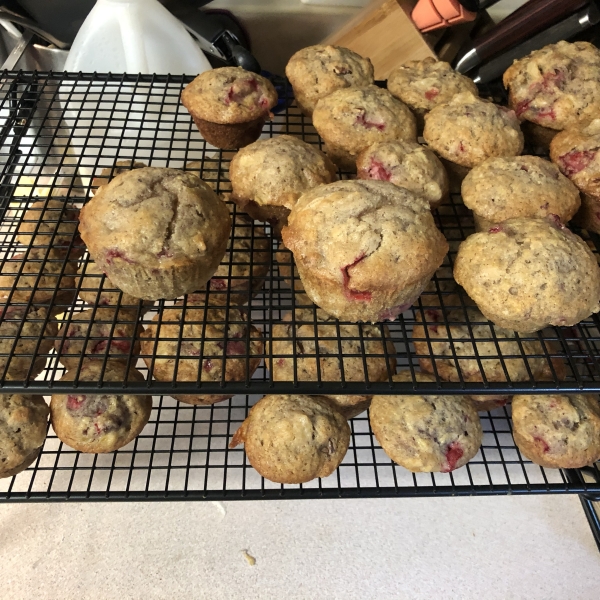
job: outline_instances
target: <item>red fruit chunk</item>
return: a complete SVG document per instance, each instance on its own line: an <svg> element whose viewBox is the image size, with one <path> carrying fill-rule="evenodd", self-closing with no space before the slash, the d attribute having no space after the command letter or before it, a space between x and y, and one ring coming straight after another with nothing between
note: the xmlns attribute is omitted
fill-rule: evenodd
<svg viewBox="0 0 600 600"><path fill-rule="evenodd" d="M131 345L129 341L125 340L113 340L111 343L111 348L114 348L120 351L124 354L130 353L129 352Z"/></svg>
<svg viewBox="0 0 600 600"><path fill-rule="evenodd" d="M227 349L226 351L227 355L241 355L245 354L245 343L242 341L227 341Z"/></svg>
<svg viewBox="0 0 600 600"><path fill-rule="evenodd" d="M461 457L463 456L464 452L460 443L456 442L451 442L447 447L445 451L446 463L442 469L441 472L445 473L453 471L457 468L457 464Z"/></svg>
<svg viewBox="0 0 600 600"><path fill-rule="evenodd" d="M173 253L169 250L165 248L164 248L157 254L157 258L161 258L166 257L164 258L169 258L173 257Z"/></svg>
<svg viewBox="0 0 600 600"><path fill-rule="evenodd" d="M86 400L86 395L68 395L67 402L67 408L72 411L80 409L83 404Z"/></svg>
<svg viewBox="0 0 600 600"><path fill-rule="evenodd" d="M355 123L363 126L368 129L376 128L377 130L382 131L385 129L385 123L368 118L364 110L361 114L356 117Z"/></svg>
<svg viewBox="0 0 600 600"><path fill-rule="evenodd" d="M543 79L541 86L545 91L554 91L551 89L555 87L562 90L566 81L566 75L565 71L559 69L555 69L552 71L544 74Z"/></svg>
<svg viewBox="0 0 600 600"><path fill-rule="evenodd" d="M460 142L459 143L459 148L460 152L465 152L465 147L462 141Z"/></svg>
<svg viewBox="0 0 600 600"><path fill-rule="evenodd" d="M110 265L113 263L114 259L119 258L130 264L134 264L136 262L129 258L121 251L117 249L111 249L106 252L105 259L106 263Z"/></svg>
<svg viewBox="0 0 600 600"><path fill-rule="evenodd" d="M556 115L554 111L553 107L549 107L541 109L536 113L538 118L547 118L551 120L555 120L556 119Z"/></svg>
<svg viewBox="0 0 600 600"><path fill-rule="evenodd" d="M529 100L524 100L518 103L515 109L515 114L519 117L528 110L530 105L532 101L532 99L527 99Z"/></svg>
<svg viewBox="0 0 600 600"><path fill-rule="evenodd" d="M235 81L228 91L224 101L227 106L232 102L241 103L245 100L245 98L258 90L258 83L255 78L250 78L248 79Z"/></svg>
<svg viewBox="0 0 600 600"><path fill-rule="evenodd" d="M391 171L387 170L383 164L383 163L372 158L370 166L367 172L370 179L381 180L386 181L390 181L392 175Z"/></svg>
<svg viewBox="0 0 600 600"><path fill-rule="evenodd" d="M285 363L285 360L282 358L281 358L277 360L277 364L279 367L283 367Z"/></svg>
<svg viewBox="0 0 600 600"><path fill-rule="evenodd" d="M219 290L219 291L228 289L227 288L227 283L224 279L218 278L212 278L210 281L210 289L215 290Z"/></svg>
<svg viewBox="0 0 600 600"><path fill-rule="evenodd" d="M349 287L350 279L349 269L355 266L365 258L364 254L359 255L352 263L341 268L343 279L343 285L345 294L348 299L363 301L370 301L372 298L372 293L369 291L362 291L354 290Z"/></svg>
<svg viewBox="0 0 600 600"><path fill-rule="evenodd" d="M213 366L212 360L208 359L204 361L203 369L205 372L209 372L212 370Z"/></svg>
<svg viewBox="0 0 600 600"><path fill-rule="evenodd" d="M501 225L495 225L490 228L489 227L488 233L493 233L491 234L497 233L502 231L503 229Z"/></svg>
<svg viewBox="0 0 600 600"><path fill-rule="evenodd" d="M572 151L560 157L559 158L561 169L567 176L571 176L581 171L587 167L597 154L598 149L592 149L594 150Z"/></svg>
<svg viewBox="0 0 600 600"><path fill-rule="evenodd" d="M550 449L550 448L546 441L542 438L538 436L534 436L533 438L535 443L540 446L540 447L544 453L547 453Z"/></svg>
<svg viewBox="0 0 600 600"><path fill-rule="evenodd" d="M439 95L439 90L433 88L424 93L427 100L432 100Z"/></svg>
<svg viewBox="0 0 600 600"><path fill-rule="evenodd" d="M99 435L101 434L102 430L98 424L96 423L94 423L95 431L96 429L96 434Z"/></svg>

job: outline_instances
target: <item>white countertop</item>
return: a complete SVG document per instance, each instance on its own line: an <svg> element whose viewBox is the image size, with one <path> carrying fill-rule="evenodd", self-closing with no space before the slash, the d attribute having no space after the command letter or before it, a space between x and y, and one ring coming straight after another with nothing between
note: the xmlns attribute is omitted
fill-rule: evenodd
<svg viewBox="0 0 600 600"><path fill-rule="evenodd" d="M304 599L458 598L463 599L598 599L600 586L600 557L577 496L506 497L235 502L220 504L211 502L169 503L7 504L0 506L0 566L3 598L124 600L164 598L241 599L267 598ZM243 549L256 558L254 567L244 560Z"/></svg>

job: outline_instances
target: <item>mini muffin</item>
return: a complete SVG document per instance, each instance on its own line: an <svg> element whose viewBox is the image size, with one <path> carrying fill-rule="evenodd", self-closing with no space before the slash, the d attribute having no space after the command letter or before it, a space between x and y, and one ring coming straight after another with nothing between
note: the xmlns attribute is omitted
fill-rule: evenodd
<svg viewBox="0 0 600 600"><path fill-rule="evenodd" d="M282 135L257 141L238 152L230 163L229 176L232 186L231 199L254 219L270 222L277 234L286 223L290 211L303 193L319 185L333 182L336 178L336 169L332 162L316 147L290 135Z"/></svg>
<svg viewBox="0 0 600 600"><path fill-rule="evenodd" d="M485 317L476 308L470 306L463 308L429 308L416 312L417 322L413 330L413 342L422 372L438 375L443 381L460 382L484 382L494 383L508 381L517 382L548 379L548 373L552 375L543 347L539 341L517 340L514 332L497 327L492 330ZM504 405L510 398L510 394L467 395L466 397L473 401L477 410L488 410ZM558 378L563 380L566 374L563 361L553 359L553 367ZM460 300L451 296L444 300L446 307L460 307Z"/></svg>
<svg viewBox="0 0 600 600"><path fill-rule="evenodd" d="M371 428L377 440L387 455L398 464L413 472L437 472L448 473L463 466L476 455L481 445L483 434L478 414L470 401L462 396L428 395L382 395L373 397L369 417ZM412 374L408 371L404 371L393 377L395 382L412 382ZM435 378L430 375L422 373L415 373L415 379L420 382L435 382Z"/></svg>
<svg viewBox="0 0 600 600"><path fill-rule="evenodd" d="M551 129L560 130L582 123L596 116L600 110L600 50L588 42L578 42L572 43L561 41L533 52L512 64L503 75L503 82L509 93L509 105L520 119L526 120Z"/></svg>
<svg viewBox="0 0 600 600"><path fill-rule="evenodd" d="M417 299L443 260L448 250L448 243L435 225L428 202L407 190L382 181L350 181L346 180L316 188L302 196L290 214L288 226L282 232L285 245L292 251L306 293L312 301L329 314L343 320L375 322L394 319Z"/></svg>
<svg viewBox="0 0 600 600"><path fill-rule="evenodd" d="M550 145L550 155L553 162L557 164L560 169L581 191L594 197L600 198L600 117L592 121L586 126L579 129L571 129L563 131L557 134Z"/></svg>
<svg viewBox="0 0 600 600"><path fill-rule="evenodd" d="M566 326L574 325L600 310L600 269L594 255L583 240L569 230L557 220L516 218L494 226L484 233L476 233L461 243L454 265L454 277L476 303L483 314L498 326L523 333L538 331L549 325Z"/></svg>
<svg viewBox="0 0 600 600"><path fill-rule="evenodd" d="M21 221L18 226L16 239L20 244L33 249L50 246L58 252L71 248L70 255L75 257L83 254L85 249L77 233L79 210L72 205L63 200L46 199L35 202L26 210Z"/></svg>
<svg viewBox="0 0 600 600"><path fill-rule="evenodd" d="M27 303L31 298L34 303L64 302L72 303L76 296L74 275L76 271L76 261L65 261L65 255L59 251L45 247L37 247L14 255L2 265L0 280L0 297L5 298L10 297L11 302L18 302Z"/></svg>
<svg viewBox="0 0 600 600"><path fill-rule="evenodd" d="M96 190L103 185L105 185L116 176L127 171L140 169L148 167L145 163L131 159L125 160L117 161L113 167L108 167L103 169L98 177L93 177L91 186L93 190Z"/></svg>
<svg viewBox="0 0 600 600"><path fill-rule="evenodd" d="M6 305L0 308L0 379L7 381L19 381L32 380L43 371L46 364L46 354L52 349L53 339L57 332L56 322L49 320L48 308L39 306L20 306Z"/></svg>
<svg viewBox="0 0 600 600"><path fill-rule="evenodd" d="M173 169L153 168L150 167L122 173L100 189L81 211L80 231L91 255L101 269L119 289L134 297L150 300L175 298L202 288L215 272L225 253L231 228L231 221L227 207L207 184L194 175Z"/></svg>
<svg viewBox="0 0 600 600"><path fill-rule="evenodd" d="M448 62L435 60L432 56L421 60L409 61L390 73L387 83L388 90L397 98L405 103L416 114L419 128L422 132L424 121L424 114L441 104L448 102L456 95L463 92L469 92L473 95L478 96L478 89L472 79L453 70Z"/></svg>
<svg viewBox="0 0 600 600"><path fill-rule="evenodd" d="M600 234L600 197L596 197L583 193L580 210L578 212L573 218L572 223L591 232Z"/></svg>
<svg viewBox="0 0 600 600"><path fill-rule="evenodd" d="M181 101L192 117L201 134L208 143L218 148L231 149L243 147L255 141L260 135L265 122L278 99L276 90L270 81L262 76L245 70L239 67L223 67L204 72L187 85L181 95Z"/></svg>
<svg viewBox="0 0 600 600"><path fill-rule="evenodd" d="M342 461L347 451L350 438L350 429L346 420L330 403L327 399L316 396L294 395L266 395L252 408L248 416L234 435L229 447L233 448L242 443L250 464L262 477L277 483L295 484L304 483L316 478L323 478L332 474Z"/></svg>
<svg viewBox="0 0 600 600"><path fill-rule="evenodd" d="M119 290L102 271L97 264L90 260L82 265L76 279L76 285L79 297L84 301L90 304L98 306L117 306L128 309L135 313L140 309L142 314L153 308L154 301L142 301Z"/></svg>
<svg viewBox="0 0 600 600"><path fill-rule="evenodd" d="M512 412L514 440L523 455L538 465L551 468L580 468L592 464L600 459L600 406L596 396L574 395L518 395L513 398Z"/></svg>
<svg viewBox="0 0 600 600"><path fill-rule="evenodd" d="M503 156L515 156L521 154L524 146L524 138L514 112L465 92L454 96L449 102L439 105L426 114L423 136L430 148L438 154L457 179L464 178L469 169L474 167L490 157Z"/></svg>
<svg viewBox="0 0 600 600"><path fill-rule="evenodd" d="M0 478L10 477L19 473L28 467L37 458L46 438L49 410L43 396L15 394L0 395Z"/></svg>
<svg viewBox="0 0 600 600"><path fill-rule="evenodd" d="M356 167L356 159L361 152L374 143L389 141L409 141L416 142L417 135L415 118L406 105L392 96L389 92L374 85L362 88L348 88L336 91L319 101L313 113L313 124L325 143L325 152L335 164L344 169L354 171Z"/></svg>
<svg viewBox="0 0 600 600"><path fill-rule="evenodd" d="M369 382L387 381L396 368L396 352L387 327L363 326L341 324L321 310L299 309L292 313L288 313L280 324L273 325L272 334L272 363L269 363L274 381L327 381L363 382L367 371ZM372 396L358 395L326 395L347 419L353 418L368 408ZM343 378L341 373L340 357L343 363ZM317 369L317 351L319 355L319 368Z"/></svg>
<svg viewBox="0 0 600 600"><path fill-rule="evenodd" d="M174 307L165 309L156 315L142 336L142 358L156 379L163 382L199 382L244 381L250 378L259 366L264 347L260 331L249 323L244 313L234 308L225 310L190 304L191 296L186 307L182 302L177 302ZM234 394L211 394L192 393L188 394L172 394L175 399L188 404L208 405L231 398Z"/></svg>
<svg viewBox="0 0 600 600"><path fill-rule="evenodd" d="M494 224L517 217L543 218L554 213L564 223L570 221L580 207L581 202L578 190L552 163L536 156L490 158L476 167L467 175L462 184L462 196L465 206L472 208L477 232L487 230Z"/></svg>
<svg viewBox="0 0 600 600"><path fill-rule="evenodd" d="M374 83L374 68L370 60L344 47L327 45L316 45L301 49L293 55L286 66L285 73L291 84L297 104L304 114L311 116L319 99L324 97L339 89L351 87L365 87Z"/></svg>
<svg viewBox="0 0 600 600"><path fill-rule="evenodd" d="M143 331L142 327L137 321L137 314L126 309L106 308L88 309L73 315L68 322L64 323L59 330L54 346L60 361L68 369L74 369L79 365L83 355L84 360L95 360L103 362L107 357L112 362L116 361L127 363L132 355L132 364L135 364L135 358L140 352L140 343L139 338Z"/></svg>
<svg viewBox="0 0 600 600"><path fill-rule="evenodd" d="M448 177L444 168L437 156L429 149L415 142L385 142L372 145L359 154L356 165L359 179L371 179L389 181L395 185L408 189L428 201L432 209L436 208L448 198L449 192L449 186Z"/></svg>
<svg viewBox="0 0 600 600"><path fill-rule="evenodd" d="M131 442L143 430L149 419L152 408L152 396L115 393L106 390L100 394L52 394L50 408L52 428L62 442L78 451L86 453L106 453L115 451ZM106 382L144 382L144 377L139 371L132 369L128 372L124 364L109 361L101 379ZM100 381L103 366L101 362L87 362L82 365L81 370L69 370L61 377L60 382L71 382L76 379L80 382L95 382Z"/></svg>

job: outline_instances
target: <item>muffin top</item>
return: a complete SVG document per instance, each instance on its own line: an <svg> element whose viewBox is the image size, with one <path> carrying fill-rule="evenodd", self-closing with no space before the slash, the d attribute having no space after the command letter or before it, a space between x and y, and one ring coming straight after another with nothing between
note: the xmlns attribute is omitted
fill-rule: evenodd
<svg viewBox="0 0 600 600"><path fill-rule="evenodd" d="M409 61L395 70L389 75L387 85L389 91L396 97L404 102L412 109L418 112L426 112L438 105L448 102L457 94L464 92L469 92L477 96L478 92L477 86L470 78L455 71L448 62L435 60L432 56L421 60Z"/></svg>
<svg viewBox="0 0 600 600"><path fill-rule="evenodd" d="M357 161L357 171L359 179L372 179L389 181L397 186L405 188L426 199L432 208L438 207L449 192L449 186L448 177L442 164L432 151L416 142L404 141L384 142L375 144L362 151L359 155Z"/></svg>
<svg viewBox="0 0 600 600"><path fill-rule="evenodd" d="M175 267L190 260L201 259L223 246L223 240L229 236L231 223L228 209L212 189L195 175L172 169L150 167L122 173L100 189L81 211L80 232L91 254L101 269L118 259L132 263Z"/></svg>
<svg viewBox="0 0 600 600"><path fill-rule="evenodd" d="M493 223L501 222L514 217L545 217L551 214L557 215L562 222L568 222L578 210L581 202L577 188L564 176L554 164L535 156L520 156L516 157L497 157L488 159L471 170L462 183L462 195L464 204L479 216Z"/></svg>
<svg viewBox="0 0 600 600"><path fill-rule="evenodd" d="M549 217L545 219L514 218L492 227L488 232L473 234L461 244L455 261L454 274L456 281L463 286L485 316L498 325L521 332L533 332L550 325L573 325L600 309L600 269L594 255L583 240L557 221Z"/></svg>
<svg viewBox="0 0 600 600"><path fill-rule="evenodd" d="M229 174L233 189L232 194L234 198L253 201L260 205L269 205L282 206L292 209L300 195L320 184L330 183L336 179L336 169L332 162L315 146L289 135L281 135L263 140L259 140L240 150L230 163Z"/></svg>
<svg viewBox="0 0 600 600"><path fill-rule="evenodd" d="M248 416L234 435L230 444L231 449L243 442L248 459L252 466L265 478L278 483L303 483L319 477L326 477L334 471L345 456L350 441L350 429L346 420L326 399L315 396L295 395L291 396L277 395L267 395L253 406Z"/></svg>
<svg viewBox="0 0 600 600"><path fill-rule="evenodd" d="M374 82L374 69L370 60L344 47L325 45L316 45L304 48L295 53L288 62L285 72L293 87L296 96L305 110L311 115L318 100L339 89L351 87L366 87Z"/></svg>
<svg viewBox="0 0 600 600"><path fill-rule="evenodd" d="M370 412L370 424L376 438L388 456L395 462L414 472L450 472L465 465L477 452L482 442L482 430L478 414L470 401L461 396L428 395L378 395L373 397ZM413 380L410 371L404 371L394 376L394 381L408 382ZM435 378L430 375L422 373L415 373L415 380L422 382L435 382Z"/></svg>
<svg viewBox="0 0 600 600"><path fill-rule="evenodd" d="M550 155L553 162L557 164L561 171L575 183L579 189L593 196L600 197L600 117L580 128L568 129L557 134L553 139L550 145Z"/></svg>
<svg viewBox="0 0 600 600"><path fill-rule="evenodd" d="M443 158L466 167L474 167L488 158L496 156L514 156L523 152L524 138L514 112L465 92L454 96L449 102L437 106L425 115L425 126L423 136L428 145Z"/></svg>
<svg viewBox="0 0 600 600"><path fill-rule="evenodd" d="M21 470L23 463L30 460L44 443L46 436L49 409L42 396L15 394L2 394L0 398L0 478L10 476Z"/></svg>
<svg viewBox="0 0 600 600"><path fill-rule="evenodd" d="M270 81L262 76L245 70L239 67L223 67L204 72L196 77L182 92L181 99L183 104L192 116L216 123L225 124L243 123L263 116L269 112L277 102L278 98L276 90Z"/></svg>
<svg viewBox="0 0 600 600"><path fill-rule="evenodd" d="M560 130L591 119L600 112L600 50L588 42L560 42L546 46L513 63L504 74L503 81L509 92L509 104L515 111L518 117L552 129Z"/></svg>
<svg viewBox="0 0 600 600"><path fill-rule="evenodd" d="M319 100L313 114L313 124L328 145L341 147L354 156L367 147L377 142L402 140L416 141L416 122L414 116L406 105L392 96L389 92L374 85L361 88L347 88L338 90Z"/></svg>
<svg viewBox="0 0 600 600"><path fill-rule="evenodd" d="M597 397L576 394L568 395L553 395L514 395L512 407L513 432L516 443L525 456L534 462L543 466L553 468L579 468L591 464L600 459L600 407Z"/></svg>

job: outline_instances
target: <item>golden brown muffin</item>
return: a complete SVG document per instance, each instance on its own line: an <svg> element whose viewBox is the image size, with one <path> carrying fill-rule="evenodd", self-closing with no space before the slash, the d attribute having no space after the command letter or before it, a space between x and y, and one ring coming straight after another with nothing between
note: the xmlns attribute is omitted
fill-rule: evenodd
<svg viewBox="0 0 600 600"><path fill-rule="evenodd" d="M600 110L600 50L588 42L578 42L572 43L561 41L533 52L512 64L504 74L503 81L509 92L509 104L520 118L551 129L561 130L586 121L597 115Z"/></svg>
<svg viewBox="0 0 600 600"><path fill-rule="evenodd" d="M321 310L299 309L284 316L283 322L273 326L272 333L272 379L276 381L329 381L364 382L367 370L368 382L387 381L396 368L396 352L386 325L379 327L368 325L361 326L341 324ZM371 395L325 395L347 419L353 418L368 408L371 400ZM343 378L341 373L340 355L343 363ZM317 351L319 356L317 369Z"/></svg>
<svg viewBox="0 0 600 600"><path fill-rule="evenodd" d="M544 467L555 468L580 468L600 460L600 408L597 397L576 394L568 395L517 395L513 397L512 412L514 440L522 454L531 461Z"/></svg>
<svg viewBox="0 0 600 600"><path fill-rule="evenodd" d="M473 211L477 231L485 231L493 225L514 217L544 218L554 213L564 223L570 221L580 207L581 201L577 188L550 162L535 156L490 158L474 168L466 177L462 184L462 197L465 205Z"/></svg>
<svg viewBox="0 0 600 600"><path fill-rule="evenodd" d="M448 473L463 466L477 454L482 441L482 430L478 414L470 401L462 396L428 395L375 395L372 401L369 418L371 427L377 440L387 455L395 462L413 472L437 472ZM394 376L394 381L409 382L413 380L410 371L404 371ZM420 382L436 382L435 378L430 375L422 373L415 373L415 379Z"/></svg>
<svg viewBox="0 0 600 600"><path fill-rule="evenodd" d="M324 97L339 89L351 87L365 87L374 83L374 69L370 60L344 47L327 45L315 45L301 49L293 55L286 66L285 73L292 86L297 104L304 114L311 116L319 99Z"/></svg>
<svg viewBox="0 0 600 600"><path fill-rule="evenodd" d="M454 265L454 277L476 303L483 314L498 326L523 333L538 331L549 325L566 326L574 325L600 310L600 269L595 257L584 241L565 227L559 220L515 218L490 228L488 232L474 234L461 243Z"/></svg>
<svg viewBox="0 0 600 600"><path fill-rule="evenodd" d="M149 419L152 408L152 397L147 395L119 394L109 392L101 394L52 394L50 406L51 423L58 438L64 443L78 451L86 453L105 453L115 451L131 442L142 431ZM127 374L126 365L108 361L101 380L108 382L144 382L144 376L133 368ZM59 381L70 382L76 378L81 382L99 382L103 366L101 362L85 362L79 371L75 369L66 372Z"/></svg>
<svg viewBox="0 0 600 600"><path fill-rule="evenodd" d="M234 308L224 310L193 304L194 296L188 297L187 306L181 301L157 314L142 336L142 358L157 380L165 382L194 382L244 381L250 378L260 364L264 346L260 331L249 323L244 313ZM190 404L208 405L231 398L233 394L213 394L189 393L191 394L172 394L177 400Z"/></svg>
<svg viewBox="0 0 600 600"><path fill-rule="evenodd" d="M336 178L336 169L332 162L318 148L290 135L281 135L263 140L259 140L239 151L230 163L229 176L232 186L231 199L254 219L269 222L276 233L280 234L281 228L286 224L289 213L303 193L319 185L333 182Z"/></svg>
<svg viewBox="0 0 600 600"><path fill-rule="evenodd" d="M110 361L127 363L132 355L132 365L136 362L135 358L140 352L140 343L139 339L143 331L142 325L137 322L137 314L124 309L119 310L114 307L104 307L95 309L88 309L73 315L68 322L64 323L59 330L54 346L60 362L68 369L75 369L80 364L82 353L84 360L104 361L107 356Z"/></svg>
<svg viewBox="0 0 600 600"><path fill-rule="evenodd" d="M339 182L318 187L303 195L291 213L288 226L282 232L284 243L293 253L306 293L312 301L329 314L344 320L374 322L394 319L417 299L443 260L448 250L448 244L435 225L428 203L407 190L399 188L388 182L356 180Z"/></svg>
<svg viewBox="0 0 600 600"><path fill-rule="evenodd" d="M409 141L416 142L417 137L415 117L407 106L392 96L389 92L374 85L362 88L348 88L339 90L319 100L313 114L314 127L325 142L325 151L332 161L340 167L352 171L356 170L356 159L361 152L374 143L389 141Z"/></svg>
<svg viewBox="0 0 600 600"><path fill-rule="evenodd" d="M173 169L148 168L124 172L101 188L82 210L80 218L80 231L91 255L101 269L118 288L134 297L150 300L175 298L202 288L215 272L225 253L231 228L231 221L227 207L207 184L194 175Z"/></svg>
<svg viewBox="0 0 600 600"><path fill-rule="evenodd" d="M49 409L42 396L15 394L0 395L0 478L10 477L19 473L32 464L39 454L46 438Z"/></svg>
<svg viewBox="0 0 600 600"><path fill-rule="evenodd" d="M329 476L339 466L347 451L350 438L350 429L346 420L330 403L327 399L316 396L295 395L291 396L266 395L252 408L248 416L234 435L230 444L231 449L243 442L245 452L251 465L265 478L276 483L298 484Z"/></svg>
<svg viewBox="0 0 600 600"><path fill-rule="evenodd" d="M105 185L115 177L127 171L145 168L149 166L144 163L133 159L117 161L113 167L108 167L103 169L98 177L93 177L91 187L95 192L101 185Z"/></svg>
<svg viewBox="0 0 600 600"><path fill-rule="evenodd" d="M260 135L263 126L272 109L276 104L278 99L276 90L268 79L238 67L223 67L204 72L195 78L183 91L181 97L182 103L189 112L200 132L207 142L218 148L231 149L243 147L255 141Z"/></svg>
<svg viewBox="0 0 600 600"><path fill-rule="evenodd" d="M432 209L436 208L448 198L449 192L449 183L447 174L441 162L431 150L415 142L384 142L372 145L359 154L356 165L359 179L369 179L389 181L399 187L405 188L426 199Z"/></svg>

